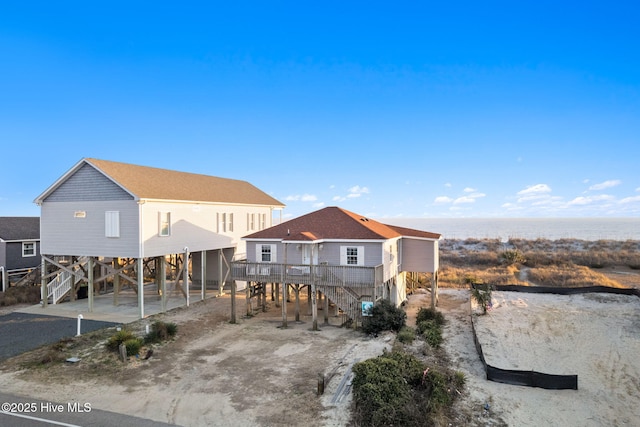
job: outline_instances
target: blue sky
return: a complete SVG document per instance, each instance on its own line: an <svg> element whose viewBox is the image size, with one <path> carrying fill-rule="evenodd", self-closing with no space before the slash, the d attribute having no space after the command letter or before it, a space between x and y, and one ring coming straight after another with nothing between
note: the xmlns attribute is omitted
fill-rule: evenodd
<svg viewBox="0 0 640 427"><path fill-rule="evenodd" d="M332 2L46 2L26 1L0 7L0 136L2 159L0 170L0 216L40 214L33 200L84 156L245 180L286 203L285 217L297 216L325 206L338 206L372 217L638 217L640 213L640 36L638 3L629 1L536 2L417 2Z"/></svg>

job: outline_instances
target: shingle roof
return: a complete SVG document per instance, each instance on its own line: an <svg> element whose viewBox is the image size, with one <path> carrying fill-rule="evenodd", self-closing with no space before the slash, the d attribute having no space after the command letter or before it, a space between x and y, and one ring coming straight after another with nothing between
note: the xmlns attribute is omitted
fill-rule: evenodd
<svg viewBox="0 0 640 427"><path fill-rule="evenodd" d="M433 239L440 239L440 234L383 224L379 222L338 207L327 207L244 237L246 239L278 239L293 241L310 241L326 239L353 240L384 240L403 236Z"/></svg>
<svg viewBox="0 0 640 427"><path fill-rule="evenodd" d="M218 177L136 165L90 158L83 160L97 169L121 186L131 194L141 199L174 200L256 205L261 205L283 207L282 203L246 181Z"/></svg>
<svg viewBox="0 0 640 427"><path fill-rule="evenodd" d="M37 240L40 236L40 217L0 217L0 239L5 241L28 240Z"/></svg>

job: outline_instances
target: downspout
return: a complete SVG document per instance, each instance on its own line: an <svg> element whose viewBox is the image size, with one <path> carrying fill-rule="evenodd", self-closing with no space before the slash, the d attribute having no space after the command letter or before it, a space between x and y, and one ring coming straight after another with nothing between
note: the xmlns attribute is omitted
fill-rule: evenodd
<svg viewBox="0 0 640 427"><path fill-rule="evenodd" d="M6 279L5 268L4 266L0 266L2 285L2 292L5 292L6 290Z"/></svg>

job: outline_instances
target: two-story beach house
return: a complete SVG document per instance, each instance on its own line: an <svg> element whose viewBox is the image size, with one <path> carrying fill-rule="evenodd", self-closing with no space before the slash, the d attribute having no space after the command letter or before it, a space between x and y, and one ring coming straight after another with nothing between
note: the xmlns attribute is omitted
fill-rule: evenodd
<svg viewBox="0 0 640 427"><path fill-rule="evenodd" d="M28 275L32 271L40 267L40 240L39 229L40 219L37 217L0 217L0 279L1 285L0 290L5 291L9 286L9 282L16 282Z"/></svg>
<svg viewBox="0 0 640 427"><path fill-rule="evenodd" d="M233 263L232 278L248 282L248 297L252 287L259 287L268 283L281 287L283 295L289 291L288 286L309 286L311 303L315 304L317 291L322 294L325 302L331 300L348 318L357 322L369 306L384 297L398 306L405 301L411 273L432 273L432 304L435 308L437 296L437 275L439 259L438 243L441 238L440 234L385 224L338 207L328 207L248 235L243 238L246 243L246 261ZM317 327L316 312L313 308L314 328ZM283 324L288 320L283 311ZM281 305L286 310L286 304Z"/></svg>
<svg viewBox="0 0 640 427"><path fill-rule="evenodd" d="M83 158L34 200L41 208L40 226L43 304L59 302L67 296L75 299L83 288L92 312L96 286L113 286L114 304L122 287L127 286L137 293L140 318L144 317L145 281L154 285L154 295L161 297L163 310L168 292L166 278L176 277L172 287L179 290L188 305L191 286L200 286L200 296L204 300L207 287L213 286L220 290L229 282L230 263L235 259L245 257L245 244L241 237L271 226L274 210L282 210L284 205L250 183L244 181L89 158Z"/></svg>

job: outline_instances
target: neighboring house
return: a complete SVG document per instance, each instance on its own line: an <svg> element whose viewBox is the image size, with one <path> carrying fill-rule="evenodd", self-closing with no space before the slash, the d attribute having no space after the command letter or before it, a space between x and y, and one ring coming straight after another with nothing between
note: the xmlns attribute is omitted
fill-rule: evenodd
<svg viewBox="0 0 640 427"><path fill-rule="evenodd" d="M0 217L0 275L1 289L4 291L9 285L9 281L10 277L18 277L23 276L28 273L33 269L40 267L40 219L37 217Z"/></svg>
<svg viewBox="0 0 640 427"><path fill-rule="evenodd" d="M238 257L244 257L245 245L241 236L271 226L274 210L282 210L284 205L246 181L237 180L88 158L84 158L36 198L34 202L41 206L41 252L48 269L42 283L58 281L47 288L47 296L43 298L45 306L50 297L55 302L60 296L52 297L53 288L66 278L74 277L69 291L72 297L79 286L88 285L89 309L92 310L93 282L98 280L92 273L98 264L104 273L99 279L113 278L116 294L121 280L132 282L137 289L140 317L144 317L144 295L143 289L145 262L154 261L154 271L164 272L168 258L177 260L180 270L175 276L184 278L181 291L189 304L189 272L194 283L200 283L204 299L206 285L216 283L220 290L228 279L229 263ZM133 279L123 277L122 271L133 266L137 274ZM166 274L155 277L163 287ZM163 299L163 308L166 291L158 289ZM193 266L189 270L189 258ZM71 260L65 264L61 259Z"/></svg>
<svg viewBox="0 0 640 427"><path fill-rule="evenodd" d="M432 273L432 306L436 304L437 274L439 263L439 234L384 224L338 207L328 207L243 237L247 246L247 259L245 264L235 262L233 273L235 280L245 280L251 283L269 283L304 284L321 292L354 320L362 316L362 308L384 297L399 306L406 300L408 283L411 277L408 273Z"/></svg>

